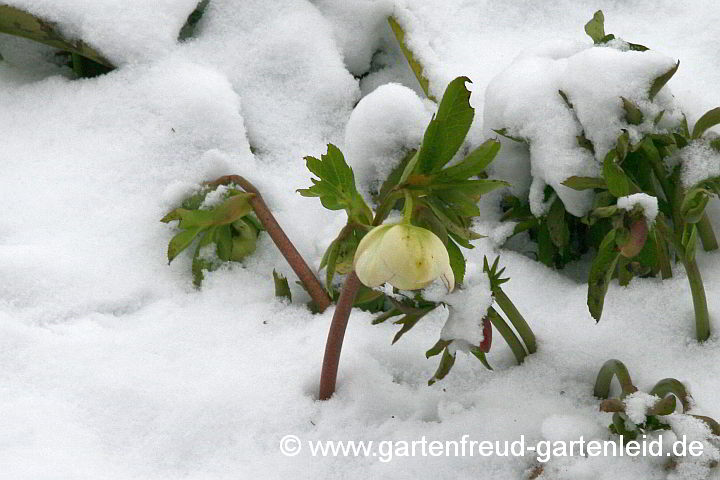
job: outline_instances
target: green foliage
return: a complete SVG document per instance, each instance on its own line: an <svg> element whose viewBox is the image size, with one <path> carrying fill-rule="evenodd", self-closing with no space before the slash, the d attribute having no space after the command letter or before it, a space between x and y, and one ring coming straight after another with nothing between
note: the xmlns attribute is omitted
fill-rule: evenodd
<svg viewBox="0 0 720 480"><path fill-rule="evenodd" d="M273 270L273 278L274 284L275 296L279 298L284 298L291 302L292 300L292 296L287 278Z"/></svg>
<svg viewBox="0 0 720 480"><path fill-rule="evenodd" d="M252 213L252 208L249 201L254 195L234 188L228 188L221 203L209 209L202 209L206 196L214 190L206 187L184 200L181 207L170 211L161 221L165 223L177 221L180 231L170 240L167 251L168 261L172 262L178 255L195 243L196 247L193 254L192 269L194 284L199 287L204 277L204 270L215 270L222 262L233 261L240 261L255 251L258 233L262 228ZM215 259L203 254L203 248L215 244Z"/></svg>
<svg viewBox="0 0 720 480"><path fill-rule="evenodd" d="M328 144L327 153L321 156L321 160L311 156L305 157L307 169L318 177L310 179L315 184L311 188L297 190L301 195L307 197L319 197L322 204L325 208L332 210L345 210L350 220L361 224L370 224L372 220L372 212L356 189L354 174L352 170L347 164L341 151L332 144Z"/></svg>
<svg viewBox="0 0 720 480"><path fill-rule="evenodd" d="M360 241L371 228L382 224L394 208L403 209L405 221L434 233L446 247L456 285L463 283L466 261L461 248L473 248L471 241L482 237L470 228L473 218L481 215L477 203L482 195L509 184L503 181L487 179L484 171L496 156L501 146L499 141L491 139L471 150L462 150L474 116L466 77L459 77L449 83L439 104L437 115L433 117L418 148L402 153L404 157L397 168L390 173L374 196L375 206L374 216L356 189L352 169L346 164L340 151L331 144L321 160L307 156L307 168L318 177L311 188L299 191L303 196L318 196L325 207L332 210L345 209L348 213L348 222L327 249L319 267L326 269L326 287L332 296L337 296L332 284L336 273L350 273L354 253ZM495 311L479 314L487 340L480 345L470 346L469 351L489 369L485 354L489 350L493 325L497 326L520 360L535 350L535 341L530 328L499 286L508 280L499 276L497 259L492 268L488 266L487 273L492 276L501 307L528 346L527 351L506 321ZM354 303L373 311L381 311L372 323L382 323L392 319L399 329L391 342L397 342L427 315L442 303L425 300L420 292L410 296L396 291L392 297L367 288L367 299ZM444 378L455 363L455 350L451 344L453 340L442 340L427 352L428 357L442 355L439 367L429 384ZM464 154L451 164L459 151Z"/></svg>
<svg viewBox="0 0 720 480"><path fill-rule="evenodd" d="M388 18L388 22L403 53L408 62L409 65L427 98L434 101L437 101L429 92L429 82L424 75L422 65L417 61L412 52L408 47L405 41L405 32L398 22L392 16Z"/></svg>

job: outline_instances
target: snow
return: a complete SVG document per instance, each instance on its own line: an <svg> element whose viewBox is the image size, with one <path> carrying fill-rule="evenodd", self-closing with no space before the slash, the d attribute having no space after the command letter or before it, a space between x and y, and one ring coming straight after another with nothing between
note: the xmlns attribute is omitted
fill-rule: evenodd
<svg viewBox="0 0 720 480"><path fill-rule="evenodd" d="M345 130L345 147L344 154L348 163L354 170L357 183L362 192L379 188L381 182L387 177L406 155L409 150L419 148L426 128L433 114L432 102L422 99L412 90L399 84L389 83L379 87L364 97L352 111Z"/></svg>
<svg viewBox="0 0 720 480"><path fill-rule="evenodd" d="M470 264L467 269L467 274L463 286L446 296L443 301L449 305L449 313L445 324L442 329L440 336L442 340L454 340L453 345L462 350L466 350L472 346L478 346L483 340L483 334L482 321L493 301L489 278L482 272L478 265Z"/></svg>
<svg viewBox="0 0 720 480"><path fill-rule="evenodd" d="M647 224L651 226L654 222L659 210L657 198L643 193L634 194L618 198L616 203L618 208L630 212L636 207L640 208Z"/></svg>
<svg viewBox="0 0 720 480"><path fill-rule="evenodd" d="M492 373L472 357L457 362L446 379L427 387L438 360L424 358L446 324L443 312L432 312L393 346L396 324L371 325L372 314L354 310L348 326L335 396L325 403L316 400L324 344L333 309L313 316L304 305L308 298L266 234L259 235L257 251L245 261L208 272L200 291L192 287L189 255L182 254L169 266L164 252L176 228L158 220L201 182L228 173L244 175L259 188L281 224L314 269L344 221L344 212L330 212L294 191L311 183L302 156L322 154L331 141L348 153L346 134L355 103L383 83L397 83L419 92L383 21L386 2L278 0L271 6L258 0L212 0L193 40L178 44L175 35L195 2L25 1L21 4L53 16L121 65L115 72L94 79L72 80L70 70L55 63L52 49L0 35L0 129L3 133L0 232L0 476L14 480L55 478L102 479L373 478L496 479L523 478L538 465L534 457L398 457L389 462L363 457L311 457L306 448L296 457L284 457L277 447L282 436L293 433L303 440L458 440L467 433L475 440L560 439L582 434L599 439L609 438L610 414L600 412L591 391L598 369L609 357L623 360L640 390L648 390L658 378L675 377L690 381L699 413L720 418L717 336L700 346L694 340L689 287L681 271L669 280L638 279L626 287L610 286L601 323L596 324L586 311L586 285L568 272L555 272L517 252L497 249L491 239L478 240L466 254L478 277L483 257L499 254L511 280L502 287L537 333L538 351L519 366L498 334L488 355ZM720 102L716 30L720 17L715 1L662 2L564 1L532 5L520 0L473 2L450 0L446 2L396 1L392 5L424 64L435 96L457 75L469 75L477 111L469 142L477 146L484 138L485 88L527 48L554 37L586 42L581 28L597 8L604 9L608 30L683 61L669 87L692 122ZM687 459L668 475L663 459L553 457L540 478L577 479L713 478L718 470ZM426 101L398 94L401 110L418 114L377 148L416 142ZM720 318L720 255L697 252L713 319ZM293 304L274 299L272 269L289 276ZM508 150L527 148L515 143L495 160L498 177ZM482 220L488 234L495 217L484 211ZM353 77L375 63L377 69L360 80ZM717 227L720 211L713 203L709 211Z"/></svg>
<svg viewBox="0 0 720 480"><path fill-rule="evenodd" d="M180 30L200 0L157 0L150 2L143 0L127 0L120 2L109 0L5 0L4 4L24 10L46 21L57 23L65 37L71 40L81 39L98 51L115 65L139 62L145 62L169 52L175 47Z"/></svg>
<svg viewBox="0 0 720 480"><path fill-rule="evenodd" d="M686 147L677 152L676 156L681 164L681 179L682 183L685 188L690 188L703 181L716 177L720 177L720 153L709 144L714 138L710 135L706 135L707 138L703 138L691 141Z"/></svg>
<svg viewBox="0 0 720 480"><path fill-rule="evenodd" d="M637 425L644 423L646 420L648 409L655 405L660 400L657 396L648 394L642 391L638 391L627 396L623 400L626 407L625 413L626 413L630 421Z"/></svg>
<svg viewBox="0 0 720 480"><path fill-rule="evenodd" d="M657 128L676 126L681 118L681 112L673 103L671 95L665 90L651 103L646 97L653 80L675 66L675 60L654 51L624 51L605 46L595 47L577 42L549 41L520 54L508 68L495 77L489 84L485 96L484 127L486 135L493 135L495 130L507 130L509 135L524 139L529 149L529 169L526 155L514 155L512 151L504 154L495 164L494 174L518 185L513 192L517 195L528 194L532 213L538 217L548 212L551 202L544 199L545 185L551 186L571 214L581 216L588 212L592 204L592 191L577 191L564 186L562 182L571 176L597 177L600 173L601 162L623 131L628 131L632 142L642 139L640 135L654 130L653 120L663 109L665 113ZM627 124L621 97L634 101L645 114L645 121L639 126ZM594 155L587 149L579 145L577 138L582 135L591 141L595 150ZM523 191L520 187L528 184L531 176L529 191ZM502 138L504 146L514 141ZM559 92L564 92L571 109Z"/></svg>

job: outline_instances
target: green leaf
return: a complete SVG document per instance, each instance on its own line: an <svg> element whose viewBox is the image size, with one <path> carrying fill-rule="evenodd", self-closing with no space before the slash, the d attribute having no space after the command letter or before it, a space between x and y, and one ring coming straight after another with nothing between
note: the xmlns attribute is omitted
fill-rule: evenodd
<svg viewBox="0 0 720 480"><path fill-rule="evenodd" d="M212 217L212 225L220 226L230 224L253 211L249 201L255 194L242 192L234 195L230 197L218 206L210 210ZM202 210L198 210L197 212L202 212Z"/></svg>
<svg viewBox="0 0 720 480"><path fill-rule="evenodd" d="M172 262L174 258L188 247L203 228L193 228L181 232L175 235L169 243L167 253L168 261Z"/></svg>
<svg viewBox="0 0 720 480"><path fill-rule="evenodd" d="M65 51L80 55L95 62L110 68L114 68L111 62L91 46L79 39L66 38L62 26L47 19L32 15L22 10L6 5L0 5L0 32L30 39L50 46Z"/></svg>
<svg viewBox="0 0 720 480"><path fill-rule="evenodd" d="M392 341L392 344L394 344L401 339L403 335L409 331L429 312L435 308L431 307L419 312L406 314L404 317L394 322L394 324L402 326L400 330L397 332Z"/></svg>
<svg viewBox="0 0 720 480"><path fill-rule="evenodd" d="M604 177L607 183L608 189L612 195L619 198L630 194L630 182L627 176L620 166L615 161L615 153L612 149L604 159L603 171Z"/></svg>
<svg viewBox="0 0 720 480"><path fill-rule="evenodd" d="M545 221L541 221L538 231L537 240L538 248L537 257L540 262L549 267L553 267L555 263L555 256L557 253L557 249L552 241L547 223L547 218Z"/></svg>
<svg viewBox="0 0 720 480"><path fill-rule="evenodd" d="M301 195L307 197L319 197L322 204L325 208L332 210L346 210L350 220L367 225L372 224L372 213L357 190L353 172L346 162L342 153L337 147L329 143L327 153L319 159L310 156L305 157L307 168L319 178L310 180L315 184L307 189L297 190Z"/></svg>
<svg viewBox="0 0 720 480"><path fill-rule="evenodd" d="M472 123L474 116L474 110L469 104L470 92L464 84L471 81L466 77L459 77L450 82L439 105L437 114L431 121L425 132L418 159L418 165L419 173L431 173L439 170L450 161L463 143Z"/></svg>
<svg viewBox="0 0 720 480"><path fill-rule="evenodd" d="M485 169L494 159L501 147L501 143L491 138L475 149L464 159L456 165L441 170L436 177L438 181L443 181L464 180L482 173Z"/></svg>
<svg viewBox="0 0 720 480"><path fill-rule="evenodd" d="M604 179L600 178L588 177L572 176L562 182L562 184L572 189L581 191L591 189L604 189L608 187Z"/></svg>
<svg viewBox="0 0 720 480"><path fill-rule="evenodd" d="M463 283L466 267L466 261L459 247L452 240L448 240L446 247L449 255L450 265L454 275L456 285L459 285Z"/></svg>
<svg viewBox="0 0 720 480"><path fill-rule="evenodd" d="M622 101L625 112L625 117L627 122L632 125L638 125L643 123L644 116L637 104L630 100L624 97L620 97Z"/></svg>
<svg viewBox="0 0 720 480"><path fill-rule="evenodd" d="M432 385L438 381L443 379L449 372L452 368L455 362L456 356L450 353L448 348L445 348L439 365L435 373L432 378L428 382L428 386Z"/></svg>
<svg viewBox="0 0 720 480"><path fill-rule="evenodd" d="M681 205L681 213L683 220L690 224L694 224L700 221L705 211L705 209L710 199L709 192L702 188L692 188L685 196Z"/></svg>
<svg viewBox="0 0 720 480"><path fill-rule="evenodd" d="M558 90L558 93L561 97L568 108L572 110L574 108L568 97L566 93L561 90Z"/></svg>
<svg viewBox="0 0 720 480"><path fill-rule="evenodd" d="M163 217L160 221L164 223L168 223L172 221L179 220L182 218L181 212L184 210L179 208L171 211Z"/></svg>
<svg viewBox="0 0 720 480"><path fill-rule="evenodd" d="M275 296L279 298L285 298L291 302L292 300L292 296L291 292L287 278L273 270L273 278L274 282Z"/></svg>
<svg viewBox="0 0 720 480"><path fill-rule="evenodd" d="M630 149L630 145L629 134L627 130L623 130L623 133L619 136L617 140L615 149L617 154L617 161L620 163L626 158L627 154Z"/></svg>
<svg viewBox="0 0 720 480"><path fill-rule="evenodd" d="M693 140L699 138L703 135L706 130L720 123L720 107L717 107L705 113L696 123L693 129L692 136Z"/></svg>
<svg viewBox="0 0 720 480"><path fill-rule="evenodd" d="M657 94L665 85L669 81L679 68L680 62L679 60L673 67L663 74L659 76L655 79L651 85L649 92L649 99L652 101Z"/></svg>
<svg viewBox="0 0 720 480"><path fill-rule="evenodd" d="M477 196L477 197L503 187L509 186L509 183L499 180L494 180L480 179L478 180L466 180L432 183L428 185L423 185L417 188L431 190L450 190L461 191L469 195Z"/></svg>
<svg viewBox="0 0 720 480"><path fill-rule="evenodd" d="M615 241L615 230L611 230L604 238L592 263L588 283L588 294L587 303L592 316L597 322L601 318L605 297L614 271L620 255L616 248Z"/></svg>
<svg viewBox="0 0 720 480"><path fill-rule="evenodd" d="M427 98L437 103L437 101L429 92L429 82L424 75L422 66L415 58L411 50L407 46L405 39L405 32L396 20L391 16L388 21L402 51L410 67Z"/></svg>
<svg viewBox="0 0 720 480"><path fill-rule="evenodd" d="M485 368L492 371L493 369L487 360L485 352L484 352L480 349L476 347L470 350L471 353L477 358L478 358Z"/></svg>
<svg viewBox="0 0 720 480"><path fill-rule="evenodd" d="M426 358L430 358L439 354L448 346L452 343L452 340L445 340L441 339L432 347L426 351Z"/></svg>
<svg viewBox="0 0 720 480"><path fill-rule="evenodd" d="M215 235L216 251L218 257L223 261L228 261L231 259L233 247L233 242L231 226L228 224L217 228Z"/></svg>
<svg viewBox="0 0 720 480"><path fill-rule="evenodd" d="M604 23L604 16L602 10L597 10L594 15L592 19L586 24L584 28L586 33L590 36L595 44L601 44L605 36Z"/></svg>
<svg viewBox="0 0 720 480"><path fill-rule="evenodd" d="M560 198L557 198L551 206L547 216L547 225L550 237L554 245L561 249L569 243L570 233L568 226L565 220L565 208Z"/></svg>

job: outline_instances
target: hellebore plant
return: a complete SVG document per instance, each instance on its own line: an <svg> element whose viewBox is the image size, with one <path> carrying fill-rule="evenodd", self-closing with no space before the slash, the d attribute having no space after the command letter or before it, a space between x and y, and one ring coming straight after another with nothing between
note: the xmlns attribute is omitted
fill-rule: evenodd
<svg viewBox="0 0 720 480"><path fill-rule="evenodd" d="M470 229L472 218L481 214L476 204L481 195L508 184L501 181L477 178L496 155L500 145L497 140L489 140L467 154L462 160L451 166L447 165L463 145L475 113L469 103L470 93L465 86L467 77L459 77L448 85L435 115L428 126L419 149L410 151L400 164L388 177L375 197L376 209L372 211L356 188L353 172L336 146L328 145L327 153L320 158L306 157L307 167L317 178L312 178L313 186L298 191L304 196L319 198L323 206L331 210L346 210L348 222L329 247L321 263L321 268L326 268L326 288L336 297L332 283L335 273L347 273L329 331L321 377L319 399L328 399L334 393L340 353L349 315L353 305L379 311L391 308L378 316L374 324L395 316L405 314L396 324L403 325L394 342L440 303L423 299L421 294L399 299L371 289L387 283L399 290L420 290L440 278L449 292L464 281L465 259L459 247L472 248L470 241L482 237ZM403 210L403 222L382 224L395 207ZM485 312L478 312L480 322Z"/></svg>
<svg viewBox="0 0 720 480"><path fill-rule="evenodd" d="M280 226L265 203L259 191L246 179L237 175L228 175L207 183L197 192L183 201L182 205L168 213L161 221L167 223L178 220L181 231L170 240L167 253L169 262L176 258L180 253L195 243L192 265L193 279L196 286L200 286L204 277L203 271L216 269L222 262L242 260L255 251L257 236L261 230L266 231L285 258L312 299L314 310L322 312L330 305L331 300L318 280ZM287 280L273 272L277 296L290 297ZM212 193L216 200L208 205L208 196Z"/></svg>
<svg viewBox="0 0 720 480"><path fill-rule="evenodd" d="M601 317L606 293L612 278L617 277L621 285L626 285L636 276L672 276L672 257L683 263L690 284L695 314L696 338L702 342L710 337L710 321L704 288L695 256L696 243L699 238L706 251L718 249L718 245L705 208L711 196L720 194L720 177L703 178L692 185L683 185L683 172L694 162L687 152L700 144L717 151L717 162L720 167L720 140L705 133L709 128L720 123L720 107L711 110L701 117L691 132L685 119L675 124L666 122L660 127L665 110L648 119L639 104L622 96L618 100L624 110L626 122L630 128L642 125L642 134L632 134L625 128L602 161L601 178L571 176L563 182L565 186L578 191L593 190L594 202L592 210L582 218L567 213L563 203L550 186L546 187L544 200L551 202L548 213L539 219L533 216L525 202L513 197L506 198L504 219L517 221L513 234L527 231L538 244L538 259L549 266L563 267L567 262L577 259L592 247L596 250L588 280L588 309L597 322ZM602 12L597 12L585 28L597 46L616 39L605 34ZM652 81L643 102L650 104L678 69L679 62ZM583 134L577 137L578 145L594 154L595 146ZM564 91L558 91L560 96L570 110L574 111L573 105ZM629 50L646 51L646 47L628 42ZM497 130L500 134L508 136L505 130ZM515 137L508 137L516 141L525 141Z"/></svg>
<svg viewBox="0 0 720 480"><path fill-rule="evenodd" d="M594 395L603 400L600 406L600 411L613 413L612 422L609 427L611 433L622 436L623 441L634 440L640 435L657 430L668 430L672 428L662 417L672 414L680 415L676 412L678 400L682 406L682 415L688 415L704 422L708 427L712 435L720 435L720 424L710 417L688 414L691 407L691 397L683 383L673 378L666 378L658 381L648 394L639 391L633 384L629 373L626 367L621 361L613 359L606 361L598 373L594 389ZM613 378L617 378L621 388L620 398L609 398L610 392L610 386Z"/></svg>

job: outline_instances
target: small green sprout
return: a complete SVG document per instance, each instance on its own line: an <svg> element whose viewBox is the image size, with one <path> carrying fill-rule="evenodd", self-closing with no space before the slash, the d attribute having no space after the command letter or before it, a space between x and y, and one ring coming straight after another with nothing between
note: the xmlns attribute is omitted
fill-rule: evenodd
<svg viewBox="0 0 720 480"><path fill-rule="evenodd" d="M692 404L692 398L683 383L673 378L666 378L658 381L648 394L642 394L632 382L630 375L626 367L621 361L613 359L604 363L597 376L593 395L603 400L599 409L604 412L613 413L612 422L609 426L611 433L622 436L623 441L633 440L644 434L657 430L671 430L670 426L662 417L675 413L679 402L682 407L682 415L688 415L706 423L713 435L720 435L720 424L710 417L689 414ZM617 378L621 388L621 393L619 397L610 398L610 388L613 378ZM638 412L635 403L644 408L644 412Z"/></svg>

